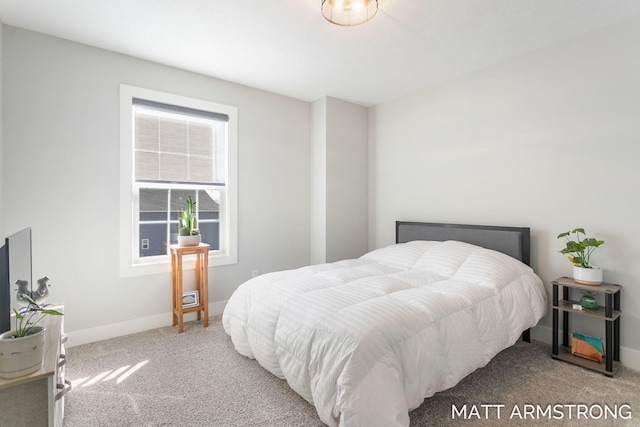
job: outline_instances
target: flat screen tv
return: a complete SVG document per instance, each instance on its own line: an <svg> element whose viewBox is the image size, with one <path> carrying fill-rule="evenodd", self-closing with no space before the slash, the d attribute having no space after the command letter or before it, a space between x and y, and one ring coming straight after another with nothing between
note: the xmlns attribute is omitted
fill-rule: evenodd
<svg viewBox="0 0 640 427"><path fill-rule="evenodd" d="M12 288L18 288L18 281L30 291L33 287L32 278L32 249L31 228L26 228L6 238L4 245L0 249L0 333L10 330L11 326L11 309L12 303L11 298L12 292Z"/></svg>

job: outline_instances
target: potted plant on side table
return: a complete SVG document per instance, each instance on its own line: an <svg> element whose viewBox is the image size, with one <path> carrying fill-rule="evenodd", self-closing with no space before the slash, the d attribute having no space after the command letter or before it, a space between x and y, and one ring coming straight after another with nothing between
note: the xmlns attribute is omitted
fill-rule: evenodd
<svg viewBox="0 0 640 427"><path fill-rule="evenodd" d="M59 311L47 308L51 304L39 305L28 295L22 293L21 298L28 304L19 310L13 309L16 320L16 329L11 330L0 334L0 378L16 378L36 371L41 367L43 358L44 336L45 328L37 324L47 315L64 315Z"/></svg>
<svg viewBox="0 0 640 427"><path fill-rule="evenodd" d="M194 212L194 207L195 203L189 195L186 202L186 208L181 214L178 225L178 243L180 247L189 246L196 246L200 244L201 238L200 232L197 226L197 219Z"/></svg>
<svg viewBox="0 0 640 427"><path fill-rule="evenodd" d="M557 235L557 239L566 238L566 247L559 252L565 254L573 265L573 277L575 282L590 285L598 285L602 283L603 279L603 272L601 268L593 265L590 262L591 255L596 248L604 244L603 240L587 237L584 228L577 228L573 230ZM572 240L571 235L575 235L575 240Z"/></svg>

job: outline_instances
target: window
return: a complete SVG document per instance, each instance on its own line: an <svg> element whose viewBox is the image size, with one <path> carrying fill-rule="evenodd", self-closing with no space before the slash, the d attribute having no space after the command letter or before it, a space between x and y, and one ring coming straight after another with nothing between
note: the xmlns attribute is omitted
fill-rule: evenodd
<svg viewBox="0 0 640 427"><path fill-rule="evenodd" d="M177 242L177 227L180 211L184 209L186 199L190 197L196 202L195 207L203 242L211 244L210 259L212 265L236 263L236 234L235 228L236 208L235 174L237 110L232 107L122 85L121 90L121 118L122 122L121 161L124 167L121 181L121 218L127 209L129 221L122 217L121 237L127 241L129 250L125 250L121 242L121 270L130 272L131 268L169 263L168 246Z"/></svg>

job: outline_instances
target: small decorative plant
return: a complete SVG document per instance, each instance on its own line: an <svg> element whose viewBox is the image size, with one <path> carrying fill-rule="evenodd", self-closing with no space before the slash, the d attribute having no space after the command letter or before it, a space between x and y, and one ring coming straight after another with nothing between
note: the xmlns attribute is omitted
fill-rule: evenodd
<svg viewBox="0 0 640 427"><path fill-rule="evenodd" d="M186 202L186 208L181 214L179 221L178 227L179 235L182 236L198 235L201 233L197 227L197 219L194 213L194 207L195 203L189 195Z"/></svg>
<svg viewBox="0 0 640 427"><path fill-rule="evenodd" d="M598 247L605 243L604 241L586 237L585 229L581 228L576 228L574 230L562 233L557 236L558 239L565 238L566 240L566 247L559 252L565 254L571 263L575 266L585 268L592 268L590 262L590 258L594 250ZM570 239L572 234L575 235L575 240Z"/></svg>
<svg viewBox="0 0 640 427"><path fill-rule="evenodd" d="M47 315L54 315L61 316L64 314L56 310L48 309L51 304L41 305L37 304L30 296L24 294L22 295L23 301L27 301L27 305L19 310L13 309L16 319L16 326L14 338L21 338L32 334L38 331L36 328L41 320Z"/></svg>

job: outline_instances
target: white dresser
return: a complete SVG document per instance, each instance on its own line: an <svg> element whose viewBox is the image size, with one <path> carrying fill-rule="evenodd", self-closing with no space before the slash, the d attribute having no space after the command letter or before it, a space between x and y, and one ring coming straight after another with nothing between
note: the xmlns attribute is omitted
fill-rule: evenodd
<svg viewBox="0 0 640 427"><path fill-rule="evenodd" d="M46 327L46 332L43 363L41 369L31 374L12 379L0 379L0 426L7 427L40 427L62 427L64 412L64 395L70 388L70 383L65 380L65 368L66 358L64 344L66 337L63 332L64 316L46 316L41 323ZM51 308L64 312L63 305Z"/></svg>

